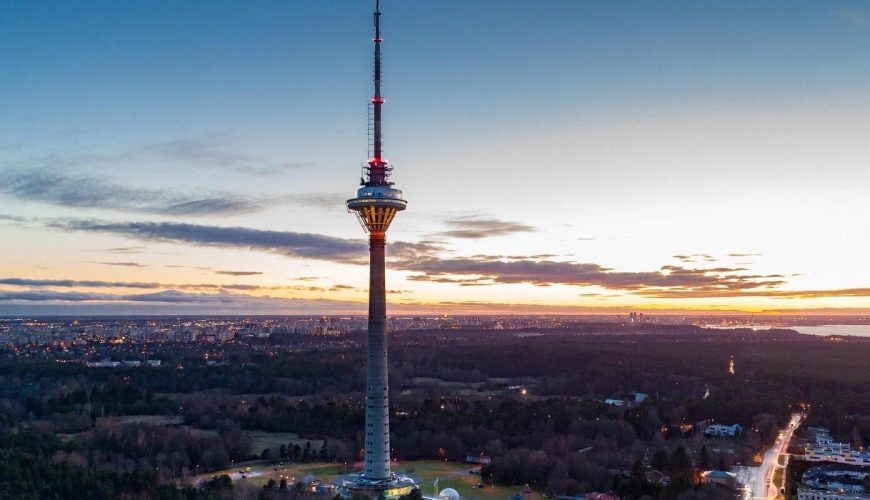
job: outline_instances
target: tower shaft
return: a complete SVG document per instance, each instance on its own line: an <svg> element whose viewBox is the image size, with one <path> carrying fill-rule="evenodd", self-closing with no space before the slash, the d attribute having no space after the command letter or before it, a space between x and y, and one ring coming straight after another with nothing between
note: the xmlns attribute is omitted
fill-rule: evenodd
<svg viewBox="0 0 870 500"><path fill-rule="evenodd" d="M367 372L365 458L364 476L369 479L386 479L391 477L390 465L389 426L389 409L386 322L385 257L385 233L370 233L370 268Z"/></svg>

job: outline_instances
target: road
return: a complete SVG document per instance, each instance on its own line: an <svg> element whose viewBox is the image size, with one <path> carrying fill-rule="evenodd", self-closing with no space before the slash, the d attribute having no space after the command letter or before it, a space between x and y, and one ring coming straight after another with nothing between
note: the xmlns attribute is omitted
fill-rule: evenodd
<svg viewBox="0 0 870 500"><path fill-rule="evenodd" d="M786 480L784 472L781 484L777 485L772 484L775 471L779 468L784 468L788 461L787 451L795 430L798 428L804 417L800 414L793 414L787 427L781 431L773 446L765 453L761 466L757 467L746 468L744 483L748 487L744 492L744 500L757 499L773 499L779 495L780 488L784 486ZM779 466L779 456L786 453L785 465Z"/></svg>

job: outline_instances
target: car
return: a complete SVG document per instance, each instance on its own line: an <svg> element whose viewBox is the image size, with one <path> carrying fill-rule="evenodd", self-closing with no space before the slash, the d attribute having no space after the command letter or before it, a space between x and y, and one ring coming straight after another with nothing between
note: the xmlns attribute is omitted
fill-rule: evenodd
<svg viewBox="0 0 870 500"><path fill-rule="evenodd" d="M484 485L481 483L477 483L473 485L473 487L479 489L484 488Z"/></svg>

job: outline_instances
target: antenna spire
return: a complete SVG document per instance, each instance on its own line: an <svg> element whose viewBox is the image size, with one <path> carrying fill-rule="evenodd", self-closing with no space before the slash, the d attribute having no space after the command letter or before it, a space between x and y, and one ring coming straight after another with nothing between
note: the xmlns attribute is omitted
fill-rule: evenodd
<svg viewBox="0 0 870 500"><path fill-rule="evenodd" d="M369 178L367 185L386 185L388 173L387 164L382 157L382 146L383 142L382 133L382 107L384 100L381 94L382 75L381 70L381 45L380 18L381 14L379 5L381 1L377 0L373 15L374 27L374 95L371 100L373 109L373 146L372 157L369 161L368 174Z"/></svg>

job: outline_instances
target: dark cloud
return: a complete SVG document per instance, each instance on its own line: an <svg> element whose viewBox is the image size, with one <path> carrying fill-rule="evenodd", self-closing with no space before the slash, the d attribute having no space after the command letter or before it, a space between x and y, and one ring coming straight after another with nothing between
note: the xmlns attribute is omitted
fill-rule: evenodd
<svg viewBox="0 0 870 500"><path fill-rule="evenodd" d="M52 169L39 169L8 172L0 177L0 193L9 197L21 200L47 203L65 207L110 209L114 210L179 216L228 215L252 212L262 209L261 202L243 196L224 194L198 195L185 195L159 190L128 187L108 182L95 177L69 175Z"/></svg>
<svg viewBox="0 0 870 500"><path fill-rule="evenodd" d="M91 288L142 288L146 289L163 287L160 283L140 282L123 282L109 281L87 280L53 279L37 279L15 278L0 278L0 285L22 286L43 287L57 287L70 288L74 287Z"/></svg>
<svg viewBox="0 0 870 500"><path fill-rule="evenodd" d="M223 275L236 276L246 276L261 275L264 273L257 271L239 271L223 270L215 271L215 274Z"/></svg>
<svg viewBox="0 0 870 500"><path fill-rule="evenodd" d="M34 290L30 291L0 291L0 302L17 301L24 301L28 302L35 301L69 301L73 302L90 301L114 301L119 299L119 295L84 292L69 292L65 291L61 292L42 290Z"/></svg>
<svg viewBox="0 0 870 500"><path fill-rule="evenodd" d="M350 240L316 234L263 230L240 227L226 227L164 222L111 222L88 219L60 219L49 222L48 226L66 230L118 235L145 241L184 243L201 246L242 248L273 253L290 257L324 260L347 263L363 263L366 250L366 244L360 240Z"/></svg>
<svg viewBox="0 0 870 500"><path fill-rule="evenodd" d="M437 236L444 237L466 239L476 239L535 231L535 228L518 222L506 221L494 218L477 215L470 216L457 217L446 220L446 225L451 229L438 233Z"/></svg>
<svg viewBox="0 0 870 500"><path fill-rule="evenodd" d="M165 314L271 314L310 314L313 310L320 314L364 314L366 309L365 302L343 300L288 298L250 295L222 290L216 293L185 292L177 290L167 290L155 293L135 294L104 294L68 291L60 292L34 290L22 292L0 291L0 314L81 314L104 315Z"/></svg>
<svg viewBox="0 0 870 500"><path fill-rule="evenodd" d="M348 285L342 284L338 284L333 286L328 290L331 291L354 290L356 289L356 287Z"/></svg>
<svg viewBox="0 0 870 500"><path fill-rule="evenodd" d="M0 278L0 285L23 287L79 288L114 288L147 289L175 288L185 290L241 290L248 291L261 290L266 288L257 285L241 284L171 284L152 282L132 282L85 280L56 279ZM287 287L275 287L272 289L283 289Z"/></svg>
<svg viewBox="0 0 870 500"><path fill-rule="evenodd" d="M617 271L597 264L537 259L513 260L492 260L484 257L444 258L429 253L395 263L394 267L415 273L407 279L418 281L431 281L467 286L525 283L540 286L559 284L577 286L594 286L640 294L659 290L690 291L731 291L777 287L786 283L782 275L747 275L744 268L689 268L678 266L665 266L654 272L633 272Z"/></svg>
<svg viewBox="0 0 870 500"><path fill-rule="evenodd" d="M0 291L0 301L64 301L73 302L96 301L125 302L153 302L194 304L199 303L212 303L216 302L241 304L260 301L289 301L294 299L275 298L267 296L258 296L222 291L215 293L192 293L173 289L154 292L135 294L112 294L72 291L31 290L11 292L7 291Z"/></svg>
<svg viewBox="0 0 870 500"><path fill-rule="evenodd" d="M532 260L549 259L559 256L556 254L546 254L524 255L496 255L479 254L469 257L473 259L494 260Z"/></svg>
<svg viewBox="0 0 870 500"><path fill-rule="evenodd" d="M642 295L658 298L711 298L734 297L758 297L792 299L822 298L835 297L870 297L870 288L859 288L816 290L779 290L775 289L755 290L745 290L738 287L732 289L712 288L701 288L689 290L651 290L643 292Z"/></svg>
<svg viewBox="0 0 870 500"><path fill-rule="evenodd" d="M23 217L6 215L0 214L0 221L5 221L17 223L22 223L29 222L29 219Z"/></svg>

